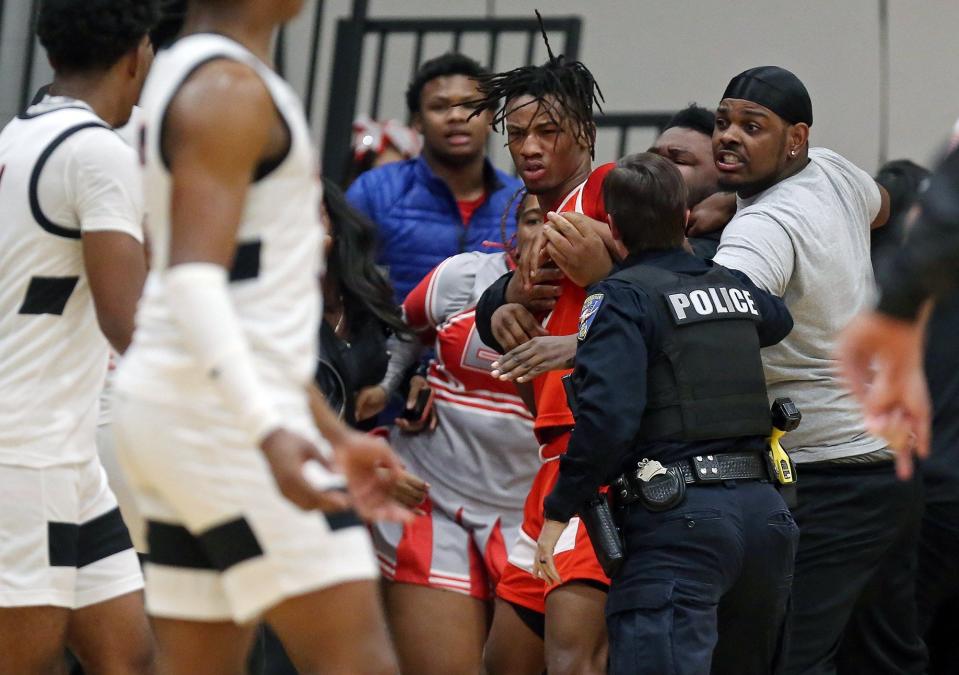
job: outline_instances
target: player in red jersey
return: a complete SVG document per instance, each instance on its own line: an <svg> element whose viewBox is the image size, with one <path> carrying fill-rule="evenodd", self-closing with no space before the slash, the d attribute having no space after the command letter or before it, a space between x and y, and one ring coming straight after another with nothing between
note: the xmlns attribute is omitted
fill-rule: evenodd
<svg viewBox="0 0 959 675"><path fill-rule="evenodd" d="M532 575L533 556L543 519L543 499L556 481L559 457L564 452L574 420L560 379L569 369L548 372L533 382L535 426L543 461L524 508L524 522L499 585L493 622L484 661L488 673L540 673L545 668L551 673L602 673L606 667L605 599L609 581L601 569L580 521L574 517L563 536L555 558L565 583L550 587ZM494 123L505 128L513 161L529 192L536 195L544 211L576 211L605 222L606 215L601 196L603 178L613 165L591 168L595 133L592 110L602 96L588 69L582 63L566 61L551 54L543 66L528 66L479 79L484 98L479 109L495 107ZM610 250L615 248L607 227L583 231L574 246L556 247L543 235L534 247L540 256L527 256L516 273L502 277L483 296L477 308L476 325L487 344L506 350L534 337L544 354L565 344L576 331L587 284L601 278L612 265ZM515 344L499 344L493 337L491 323L498 321L514 327ZM594 277L597 267L604 273Z"/></svg>

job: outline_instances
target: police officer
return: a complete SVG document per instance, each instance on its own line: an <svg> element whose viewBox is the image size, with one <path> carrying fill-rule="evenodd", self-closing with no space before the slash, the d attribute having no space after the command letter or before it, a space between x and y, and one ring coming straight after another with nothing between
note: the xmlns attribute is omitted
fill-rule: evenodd
<svg viewBox="0 0 959 675"><path fill-rule="evenodd" d="M687 210L684 182L674 165L658 155L643 153L625 158L605 179L604 194L612 230L630 252L621 270L596 286L583 305L573 377L576 423L556 486L545 501L545 521L533 570L551 584L560 581L552 557L558 542L575 536L580 508L602 485L614 484L610 491L625 540L626 562L613 576L606 609L611 673L769 673L777 665L799 532L767 469L764 450L772 427L759 348L779 342L792 328L792 318L781 300L755 287L746 276L695 257L682 248Z"/></svg>

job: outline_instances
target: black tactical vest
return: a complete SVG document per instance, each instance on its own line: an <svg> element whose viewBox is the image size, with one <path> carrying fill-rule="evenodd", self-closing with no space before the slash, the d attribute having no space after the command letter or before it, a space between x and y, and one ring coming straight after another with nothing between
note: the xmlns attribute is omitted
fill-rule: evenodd
<svg viewBox="0 0 959 675"><path fill-rule="evenodd" d="M657 326L661 327L661 345L649 354L648 399L637 441L677 440L692 441L767 435L771 432L771 420L756 324L761 317L749 290L725 268L715 267L701 276L684 275L646 265L635 265L615 274L612 278L625 280L642 288L650 298Z"/></svg>

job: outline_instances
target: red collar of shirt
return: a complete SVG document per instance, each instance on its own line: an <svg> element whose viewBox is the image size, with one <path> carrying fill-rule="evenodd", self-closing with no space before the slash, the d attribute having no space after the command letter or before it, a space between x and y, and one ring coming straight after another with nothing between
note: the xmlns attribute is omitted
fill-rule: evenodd
<svg viewBox="0 0 959 675"><path fill-rule="evenodd" d="M485 191L480 197L474 200L457 200L457 205L464 225L468 225L474 213L482 204L487 198L487 194Z"/></svg>

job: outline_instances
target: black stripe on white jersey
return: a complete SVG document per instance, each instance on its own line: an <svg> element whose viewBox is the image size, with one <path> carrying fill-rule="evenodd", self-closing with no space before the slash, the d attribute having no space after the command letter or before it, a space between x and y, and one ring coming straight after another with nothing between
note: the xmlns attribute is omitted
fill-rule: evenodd
<svg viewBox="0 0 959 675"><path fill-rule="evenodd" d="M112 131L112 129L104 123L91 121L68 128L53 140L41 154L32 172L29 185L29 201L32 214L37 223L48 233L65 238L80 239L81 233L80 229L67 228L53 222L43 214L39 201L38 188L42 170L54 151L71 136L80 131L88 128L99 127Z"/></svg>
<svg viewBox="0 0 959 675"><path fill-rule="evenodd" d="M79 280L79 276L57 277L43 277L37 276L31 278L25 296L18 313L22 315L38 315L43 314L62 315L66 305Z"/></svg>
<svg viewBox="0 0 959 675"><path fill-rule="evenodd" d="M257 278L260 274L262 241L257 240L237 244L233 262L229 271L229 282L235 282L253 279Z"/></svg>
<svg viewBox="0 0 959 675"><path fill-rule="evenodd" d="M33 113L25 111L18 114L16 118L23 120L31 120L46 115L63 110L79 110L90 111L89 107L81 105L61 105L48 109Z"/></svg>

